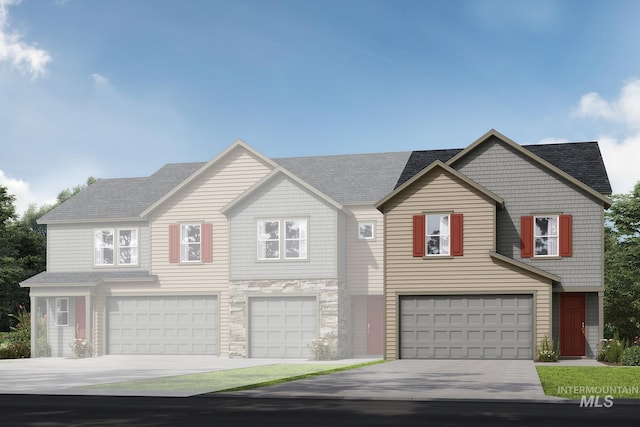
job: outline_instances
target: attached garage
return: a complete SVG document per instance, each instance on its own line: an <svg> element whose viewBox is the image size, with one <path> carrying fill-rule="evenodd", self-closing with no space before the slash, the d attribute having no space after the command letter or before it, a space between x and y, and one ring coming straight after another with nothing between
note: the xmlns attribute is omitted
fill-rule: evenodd
<svg viewBox="0 0 640 427"><path fill-rule="evenodd" d="M462 295L458 296L400 296L400 357L411 359L533 359L533 295Z"/></svg>
<svg viewBox="0 0 640 427"><path fill-rule="evenodd" d="M253 297L249 299L249 356L255 358L307 358L312 355L308 346L317 335L317 302L315 297Z"/></svg>
<svg viewBox="0 0 640 427"><path fill-rule="evenodd" d="M108 354L218 354L218 302L216 296L172 296L152 297L129 296L125 297L110 297L108 304Z"/></svg>

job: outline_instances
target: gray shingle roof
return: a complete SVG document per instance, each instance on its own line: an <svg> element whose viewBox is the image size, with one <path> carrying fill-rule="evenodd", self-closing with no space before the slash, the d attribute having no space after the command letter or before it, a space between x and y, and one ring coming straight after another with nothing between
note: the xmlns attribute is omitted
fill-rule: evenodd
<svg viewBox="0 0 640 427"><path fill-rule="evenodd" d="M462 150L458 149L439 150L303 157L282 158L272 159L278 164L341 204L373 203L381 199L435 160L446 162ZM206 162L167 164L150 176L138 178L104 179L99 180L41 218L40 222L107 220L138 218L142 212L206 164ZM611 194L611 189L598 144L593 142L539 145L527 145L523 147L599 192L605 194Z"/></svg>
<svg viewBox="0 0 640 427"><path fill-rule="evenodd" d="M122 271L118 272L110 271L101 271L97 272L84 272L62 273L42 272L20 283L23 286L29 286L41 284L97 284L105 280L144 279L157 280L157 276L149 275L149 271Z"/></svg>
<svg viewBox="0 0 640 427"><path fill-rule="evenodd" d="M341 204L373 203L392 191L411 153L406 152L362 154L306 157L272 159L277 163L320 191Z"/></svg>

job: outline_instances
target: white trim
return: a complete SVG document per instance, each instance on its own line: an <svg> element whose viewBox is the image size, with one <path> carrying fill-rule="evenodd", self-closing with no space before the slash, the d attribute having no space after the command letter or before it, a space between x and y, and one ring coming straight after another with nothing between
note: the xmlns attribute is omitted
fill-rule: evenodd
<svg viewBox="0 0 640 427"><path fill-rule="evenodd" d="M560 226L559 215L537 215L533 217L533 258L556 258L560 257L559 253L560 239ZM536 220L545 218L550 219L555 219L555 234L553 235L548 232L546 236L537 236L536 233L537 226L536 225ZM547 250L554 248L550 240L555 238L555 253L541 254L536 254L536 242L537 238L547 238Z"/></svg>
<svg viewBox="0 0 640 427"><path fill-rule="evenodd" d="M358 221L357 225L357 229L356 232L358 240L371 241L376 240L376 228L377 224L375 220L371 221ZM371 230L371 236L367 237L368 236L363 236L361 232L363 226L365 227L370 226Z"/></svg>
<svg viewBox="0 0 640 427"><path fill-rule="evenodd" d="M179 248L180 255L180 264L187 264L202 263L202 223L180 223L180 243L179 241L180 249ZM199 242L185 242L183 237L183 233L184 227L195 227L196 225L199 229ZM198 252L199 256L197 260L195 258L194 260L184 259L185 252L183 250L183 246L188 247L197 243L200 247Z"/></svg>
<svg viewBox="0 0 640 427"><path fill-rule="evenodd" d="M309 217L293 217L260 218L256 220L256 259L261 262L292 261L304 261L309 259ZM260 240L260 225L267 222L278 223L278 257L261 257L261 243L272 242L276 239ZM304 238L290 239L286 239L286 223L291 221L304 221ZM294 241L305 242L304 247L304 256L294 257L287 257L286 252L286 246L287 240ZM302 245L299 250L302 252Z"/></svg>
<svg viewBox="0 0 640 427"><path fill-rule="evenodd" d="M55 300L55 326L69 326L70 309L69 304L69 297L56 297ZM66 301L66 310L59 310L59 302L63 302L61 301ZM58 317L62 314L66 314L66 322L62 323Z"/></svg>

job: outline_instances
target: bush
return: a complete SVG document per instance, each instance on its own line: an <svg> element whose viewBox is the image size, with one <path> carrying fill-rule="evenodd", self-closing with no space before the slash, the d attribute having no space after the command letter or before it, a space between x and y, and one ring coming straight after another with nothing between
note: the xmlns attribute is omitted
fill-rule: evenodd
<svg viewBox="0 0 640 427"><path fill-rule="evenodd" d="M11 342L5 342L0 345L0 359L6 359L29 358L30 356L30 343L21 341L13 341Z"/></svg>
<svg viewBox="0 0 640 427"><path fill-rule="evenodd" d="M549 341L548 337L545 335L544 339L538 349L537 354L537 361L542 362L557 362L559 358L558 351L554 347Z"/></svg>
<svg viewBox="0 0 640 427"><path fill-rule="evenodd" d="M9 316L17 320L16 326L11 328L12 332L4 333L0 336L0 359L5 359L28 358L31 356L30 339L31 341L30 324L30 318L29 313L21 306L18 314L16 315L10 314Z"/></svg>
<svg viewBox="0 0 640 427"><path fill-rule="evenodd" d="M72 350L77 358L82 358L91 357L93 353L93 349L91 343L83 339L76 338L73 342L69 344Z"/></svg>
<svg viewBox="0 0 640 427"><path fill-rule="evenodd" d="M328 360L335 359L337 354L336 343L336 338L335 333L331 332L326 334L319 338L313 340L308 346L313 354L316 360Z"/></svg>
<svg viewBox="0 0 640 427"><path fill-rule="evenodd" d="M634 345L624 350L620 358L621 363L626 366L640 366L640 345Z"/></svg>
<svg viewBox="0 0 640 427"><path fill-rule="evenodd" d="M598 345L598 349L597 360L612 363L619 363L622 354L626 347L625 343L621 341L616 334L613 339L602 339Z"/></svg>

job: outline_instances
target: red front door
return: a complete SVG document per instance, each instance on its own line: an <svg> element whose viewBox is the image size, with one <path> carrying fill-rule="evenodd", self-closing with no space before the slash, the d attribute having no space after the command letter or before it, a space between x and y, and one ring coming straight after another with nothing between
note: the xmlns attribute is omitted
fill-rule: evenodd
<svg viewBox="0 0 640 427"><path fill-rule="evenodd" d="M560 356L585 356L585 295L578 293L564 293L560 295Z"/></svg>
<svg viewBox="0 0 640 427"><path fill-rule="evenodd" d="M380 295L371 295L367 297L367 355L383 355L383 327L384 297Z"/></svg>
<svg viewBox="0 0 640 427"><path fill-rule="evenodd" d="M81 339L86 339L86 297L83 296L75 298L76 302L75 306L76 330L76 338Z"/></svg>

